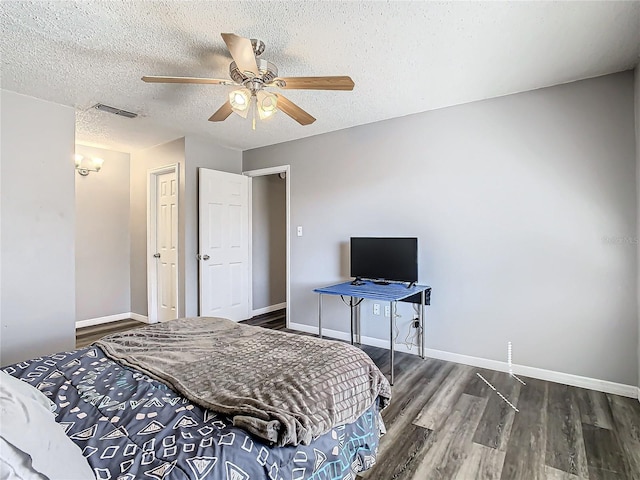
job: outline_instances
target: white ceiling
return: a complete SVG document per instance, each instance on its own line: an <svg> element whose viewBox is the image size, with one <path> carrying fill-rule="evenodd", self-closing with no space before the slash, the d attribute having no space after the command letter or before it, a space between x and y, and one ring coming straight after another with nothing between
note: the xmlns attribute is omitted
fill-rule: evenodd
<svg viewBox="0 0 640 480"><path fill-rule="evenodd" d="M77 141L130 152L190 133L208 137L227 147L244 150L428 110L524 91L633 68L640 56L640 2L263 2L103 2L14 2L0 4L3 88L77 108ZM234 114L221 124L206 121L226 99L232 87L212 85L172 85L144 84L139 78L144 75L209 76L228 79L229 56L219 33L230 32L265 41L267 49L262 57L276 63L282 76L350 75L356 82L354 92L288 90L285 95L318 119L313 125L302 127L281 112L252 131L250 122ZM141 114L134 121L90 109L97 101Z"/></svg>

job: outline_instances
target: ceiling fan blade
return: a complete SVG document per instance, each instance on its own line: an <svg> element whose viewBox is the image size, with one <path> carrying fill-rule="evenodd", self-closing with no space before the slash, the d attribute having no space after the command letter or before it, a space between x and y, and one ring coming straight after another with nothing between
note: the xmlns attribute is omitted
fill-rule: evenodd
<svg viewBox="0 0 640 480"><path fill-rule="evenodd" d="M325 76L323 77L277 77L272 83L273 85L278 86L284 89L298 89L321 90L353 90L355 84L349 76ZM280 86L279 81L284 81L284 85Z"/></svg>
<svg viewBox="0 0 640 480"><path fill-rule="evenodd" d="M255 76L259 76L259 72L251 40L231 33L222 33L221 35L227 46L236 64L241 72L252 72Z"/></svg>
<svg viewBox="0 0 640 480"><path fill-rule="evenodd" d="M175 83L198 84L211 84L230 85L234 85L235 83L229 80L209 78L187 77L161 76L143 76L142 79L144 82L151 83Z"/></svg>
<svg viewBox="0 0 640 480"><path fill-rule="evenodd" d="M233 111L230 101L226 101L208 120L214 122L224 121Z"/></svg>
<svg viewBox="0 0 640 480"><path fill-rule="evenodd" d="M277 98L276 108L283 112L302 125L307 125L311 124L317 120L301 108L282 95L278 94L274 94Z"/></svg>

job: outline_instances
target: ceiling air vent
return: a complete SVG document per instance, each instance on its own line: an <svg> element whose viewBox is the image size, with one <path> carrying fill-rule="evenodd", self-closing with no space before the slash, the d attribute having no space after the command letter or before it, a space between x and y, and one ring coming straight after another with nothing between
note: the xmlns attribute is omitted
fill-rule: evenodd
<svg viewBox="0 0 640 480"><path fill-rule="evenodd" d="M103 104L99 103L93 106L95 109L106 112L125 117L130 118L136 118L138 115L134 113L123 110L110 106Z"/></svg>

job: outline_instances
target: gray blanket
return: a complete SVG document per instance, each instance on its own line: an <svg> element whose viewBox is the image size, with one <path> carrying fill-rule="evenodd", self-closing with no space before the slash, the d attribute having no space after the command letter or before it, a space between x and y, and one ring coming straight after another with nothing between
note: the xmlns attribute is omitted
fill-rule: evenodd
<svg viewBox="0 0 640 480"><path fill-rule="evenodd" d="M348 344L239 324L226 319L201 317L180 319L108 336L95 343L110 357L166 383L192 401L204 407L233 417L234 424L274 444L285 445L309 444L314 438L327 432L335 426L353 422L379 398L381 409L387 405L392 394L389 383L370 358L359 349Z"/></svg>

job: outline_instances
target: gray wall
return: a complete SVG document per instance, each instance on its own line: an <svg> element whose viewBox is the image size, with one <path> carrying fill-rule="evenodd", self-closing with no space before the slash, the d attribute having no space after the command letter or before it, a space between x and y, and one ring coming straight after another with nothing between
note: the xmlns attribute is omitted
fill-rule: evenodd
<svg viewBox="0 0 640 480"><path fill-rule="evenodd" d="M131 284L131 311L138 314L148 315L147 285L147 192L148 170L172 164L179 164L180 185L179 190L179 236L178 267L179 282L178 286L179 314L184 315L185 302L184 249L184 233L185 157L185 146L184 137L179 139L135 153L131 156L130 173L130 212L131 260L130 280Z"/></svg>
<svg viewBox="0 0 640 480"><path fill-rule="evenodd" d="M252 177L252 306L254 310L286 302L286 180L280 178L277 174Z"/></svg>
<svg viewBox="0 0 640 480"><path fill-rule="evenodd" d="M635 125L636 147L636 182L637 204L637 230L635 239L637 247L637 290L638 312L638 348L637 352L638 356L638 391L639 395L638 399L640 402L640 217L640 189L640 63L636 66L635 73L634 91L635 97Z"/></svg>
<svg viewBox="0 0 640 480"><path fill-rule="evenodd" d="M1 235L0 307L2 323L0 345L0 364L4 365L31 358L74 348L75 344L75 245L74 152L75 114L72 108L2 90L0 94L1 104L1 205L0 209Z"/></svg>
<svg viewBox="0 0 640 480"><path fill-rule="evenodd" d="M198 168L207 168L232 173L241 173L242 159L242 152L222 147L208 140L195 136L186 136L185 141L186 175L185 198L185 280L186 316L196 316L198 312L198 261L196 257L198 246Z"/></svg>
<svg viewBox="0 0 640 480"><path fill-rule="evenodd" d="M75 174L76 222L76 247L75 251L76 271L76 321L131 312L130 275L130 237L129 232L130 214L130 154L80 145L76 145L76 152L88 158L101 158L105 161L100 173L92 172L86 177Z"/></svg>
<svg viewBox="0 0 640 480"><path fill-rule="evenodd" d="M189 136L133 154L131 164L131 305L132 312L147 315L147 272L146 268L147 254L146 247L147 215L146 211L148 170L174 163L180 163L179 214L179 315L184 316L196 316L198 311L198 262L196 258L198 237L197 222L198 197L197 192L197 169L202 167L234 173L241 173L242 152L221 147L209 141L193 136Z"/></svg>
<svg viewBox="0 0 640 480"><path fill-rule="evenodd" d="M429 348L506 362L506 342L513 342L515 363L633 385L638 379L637 338L636 248L609 242L610 238L636 235L635 154L632 71L423 113L244 152L244 170L291 164L291 321L317 325L317 299L311 289L347 278L349 236L418 236L420 253L419 279L434 288L432 305L427 310L427 344ZM325 327L347 332L348 312L337 297L324 302ZM388 322L371 314L371 303L363 303L363 335L388 339ZM413 312L406 304L400 310L400 340L405 338ZM295 237L296 225L304 226L304 237Z"/></svg>

